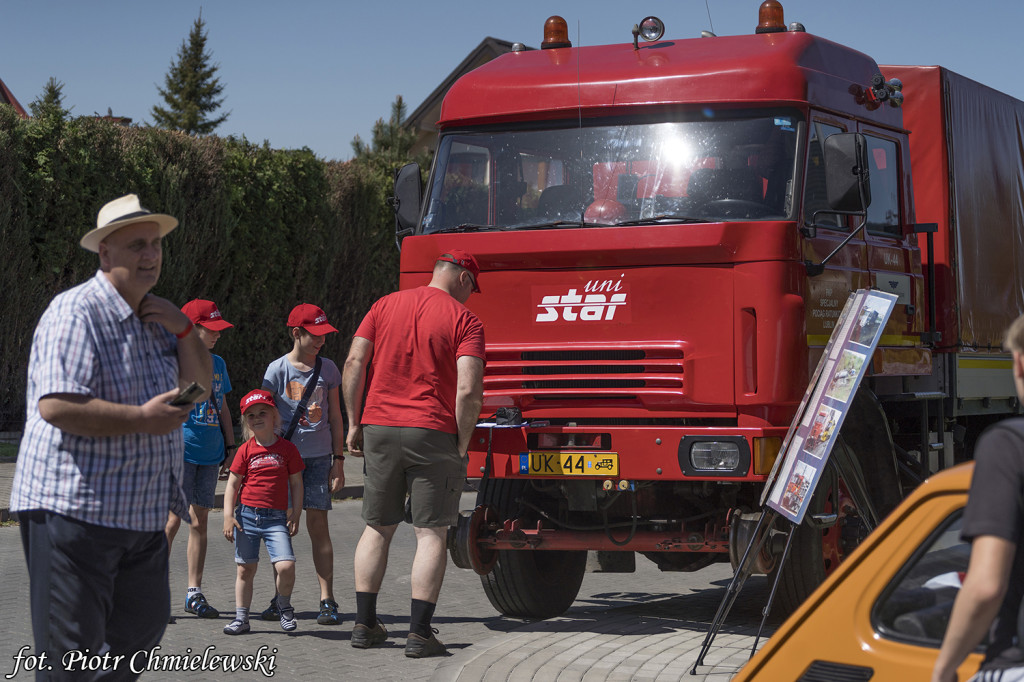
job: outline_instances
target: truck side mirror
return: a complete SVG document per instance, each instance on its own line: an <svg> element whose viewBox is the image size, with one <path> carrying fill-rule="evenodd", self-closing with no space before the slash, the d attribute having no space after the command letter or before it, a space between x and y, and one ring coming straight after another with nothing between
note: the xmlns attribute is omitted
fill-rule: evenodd
<svg viewBox="0 0 1024 682"><path fill-rule="evenodd" d="M847 213L863 213L871 203L867 144L865 136L860 133L838 133L825 138L823 150L826 174L826 194L828 203L832 210Z"/></svg>
<svg viewBox="0 0 1024 682"><path fill-rule="evenodd" d="M422 192L420 170L418 163L410 163L395 171L394 196L388 200L396 214L396 238L412 233L418 222L422 198Z"/></svg>
<svg viewBox="0 0 1024 682"><path fill-rule="evenodd" d="M858 133L836 133L826 138L823 147L825 170L826 196L830 209L816 211L811 224L800 228L804 235L813 239L816 235L818 214L856 215L860 217L860 222L838 246L819 263L804 261L809 276L816 276L822 273L826 264L857 234L863 229L867 221L867 209L871 202L867 145L865 135Z"/></svg>

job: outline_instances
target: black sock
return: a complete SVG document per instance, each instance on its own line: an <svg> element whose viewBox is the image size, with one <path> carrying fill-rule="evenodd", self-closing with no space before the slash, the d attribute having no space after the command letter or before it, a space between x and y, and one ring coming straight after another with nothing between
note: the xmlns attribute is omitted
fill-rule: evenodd
<svg viewBox="0 0 1024 682"><path fill-rule="evenodd" d="M437 604L422 600L412 599L411 604L410 632L425 638L430 638L432 634L431 625L431 620Z"/></svg>
<svg viewBox="0 0 1024 682"><path fill-rule="evenodd" d="M376 606L378 593L360 592L356 591L356 597L357 613L355 622L366 626L372 628L376 626L377 620Z"/></svg>

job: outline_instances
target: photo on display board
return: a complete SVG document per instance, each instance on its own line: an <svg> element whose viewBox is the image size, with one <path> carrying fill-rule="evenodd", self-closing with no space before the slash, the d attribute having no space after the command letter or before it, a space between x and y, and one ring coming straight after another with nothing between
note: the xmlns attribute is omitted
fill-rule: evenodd
<svg viewBox="0 0 1024 682"><path fill-rule="evenodd" d="M826 405L821 405L811 425L810 430L804 444L804 451L819 459L825 454L827 444L834 432L841 418L841 412Z"/></svg>
<svg viewBox="0 0 1024 682"><path fill-rule="evenodd" d="M884 299L879 299L868 297L865 301L852 330L850 341L865 346L871 346L890 306L890 302Z"/></svg>
<svg viewBox="0 0 1024 682"><path fill-rule="evenodd" d="M844 350L836 366L836 370L826 391L825 396L845 403L849 401L852 390L856 387L858 378L862 370L866 359L866 355L848 350Z"/></svg>
<svg viewBox="0 0 1024 682"><path fill-rule="evenodd" d="M797 461L788 481L780 505L792 514L798 514L810 487L817 472L816 468L802 461Z"/></svg>

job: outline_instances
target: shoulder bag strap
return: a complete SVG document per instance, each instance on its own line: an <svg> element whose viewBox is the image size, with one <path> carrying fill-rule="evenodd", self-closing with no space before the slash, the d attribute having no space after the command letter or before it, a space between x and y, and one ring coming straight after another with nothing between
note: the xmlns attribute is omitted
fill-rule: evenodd
<svg viewBox="0 0 1024 682"><path fill-rule="evenodd" d="M294 412L293 417L287 431L283 437L286 440L290 440L297 426L299 421L305 413L308 402L317 384L320 373L322 362L322 358L318 355L315 362L313 373L309 381L306 385L303 395Z"/></svg>

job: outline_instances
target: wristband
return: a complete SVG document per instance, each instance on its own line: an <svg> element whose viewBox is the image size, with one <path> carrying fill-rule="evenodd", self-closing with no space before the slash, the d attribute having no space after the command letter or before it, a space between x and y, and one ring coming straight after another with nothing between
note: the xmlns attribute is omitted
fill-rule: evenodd
<svg viewBox="0 0 1024 682"><path fill-rule="evenodd" d="M227 449L236 449L238 445L234 444L226 444L225 447Z"/></svg>
<svg viewBox="0 0 1024 682"><path fill-rule="evenodd" d="M342 463L345 459L346 458L342 455L332 455L332 460L333 462L342 461Z"/></svg>
<svg viewBox="0 0 1024 682"><path fill-rule="evenodd" d="M180 340L184 338L190 334L194 327L193 323L189 320L186 328L182 332L175 334L176 338Z"/></svg>

